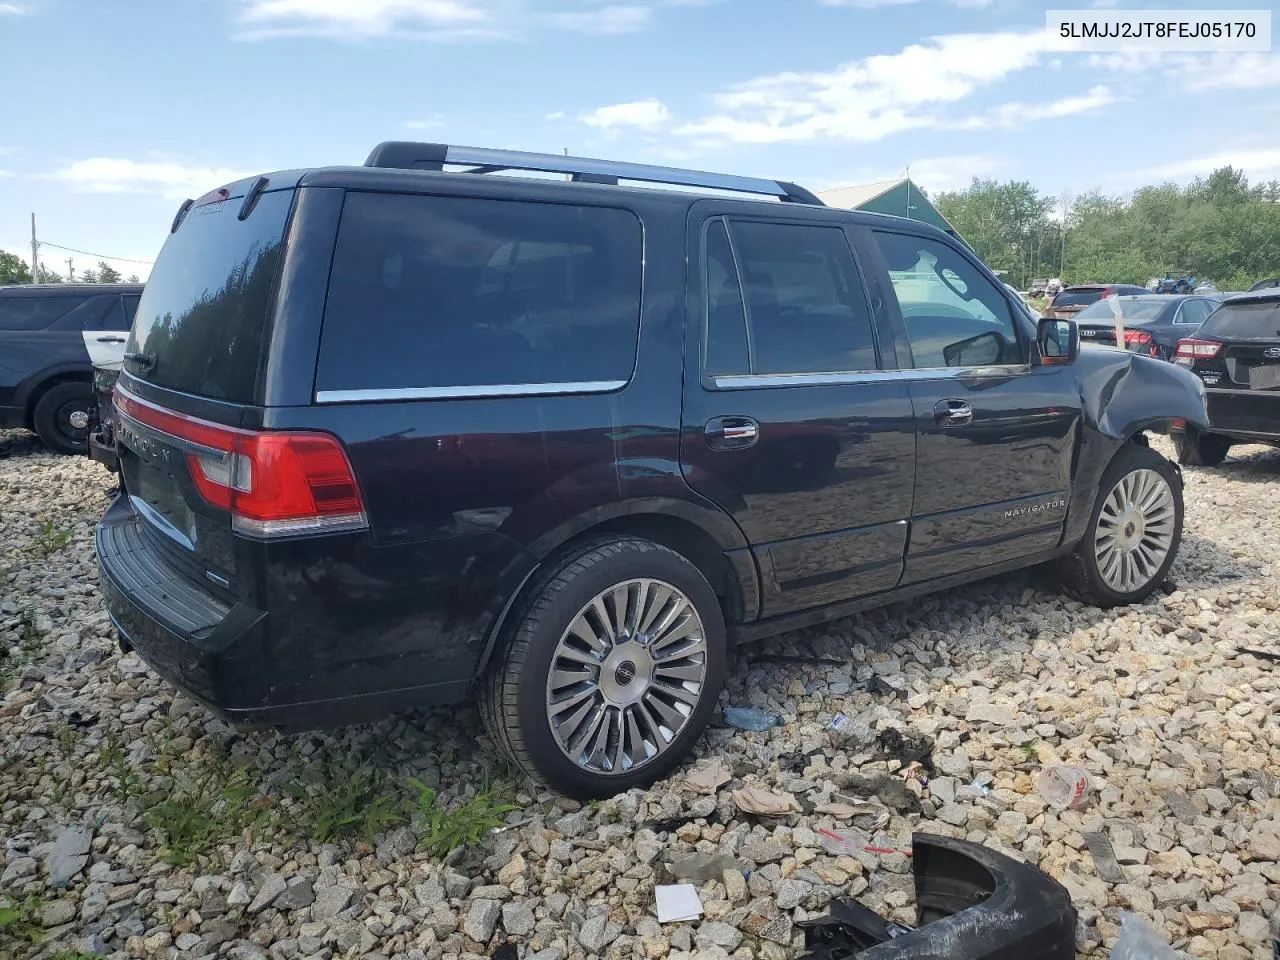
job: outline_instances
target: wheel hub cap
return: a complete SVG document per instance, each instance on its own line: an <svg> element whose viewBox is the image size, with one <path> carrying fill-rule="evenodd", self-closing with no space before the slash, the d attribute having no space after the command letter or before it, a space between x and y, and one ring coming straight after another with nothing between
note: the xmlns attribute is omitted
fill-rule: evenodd
<svg viewBox="0 0 1280 960"><path fill-rule="evenodd" d="M89 418L87 412L81 410L77 410L69 413L68 420L70 426L78 430L84 429L88 426Z"/></svg>
<svg viewBox="0 0 1280 960"><path fill-rule="evenodd" d="M680 735L700 700L706 681L706 642L702 623L691 601L677 588L659 580L640 579L624 582L601 592L583 607L562 636L553 655L547 686L547 719L557 743L564 755L580 766L599 774L614 775L629 772L659 756Z"/></svg>
<svg viewBox="0 0 1280 960"><path fill-rule="evenodd" d="M1132 593L1150 584L1166 560L1172 547L1175 522L1175 503L1169 484L1161 474L1151 470L1135 470L1121 478L1107 495L1100 511L1095 532L1095 556L1099 572L1106 585L1120 593Z"/></svg>

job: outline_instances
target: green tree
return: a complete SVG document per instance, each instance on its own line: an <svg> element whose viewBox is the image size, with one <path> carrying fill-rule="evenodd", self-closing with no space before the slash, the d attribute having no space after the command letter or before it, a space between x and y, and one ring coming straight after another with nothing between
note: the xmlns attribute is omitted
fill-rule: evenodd
<svg viewBox="0 0 1280 960"><path fill-rule="evenodd" d="M91 284L99 282L98 276L94 271L88 270L82 271L78 282Z"/></svg>
<svg viewBox="0 0 1280 960"><path fill-rule="evenodd" d="M39 282L43 284L62 283L63 279L61 275L55 272L50 270L42 264L39 267Z"/></svg>
<svg viewBox="0 0 1280 960"><path fill-rule="evenodd" d="M1057 232L1050 219L1054 200L1043 196L1028 182L1010 181L1002 184L993 180L975 178L966 190L939 194L936 201L938 209L966 240L980 257L994 269L1005 271L1009 282L1018 287L1028 284L1034 271L1046 269L1043 265L1051 250Z"/></svg>
<svg viewBox="0 0 1280 960"><path fill-rule="evenodd" d="M139 276L136 274L132 274L128 277L126 282L132 284L136 284L141 282Z"/></svg>
<svg viewBox="0 0 1280 960"><path fill-rule="evenodd" d="M120 283L122 278L120 273L104 261L98 261L98 282L103 283Z"/></svg>
<svg viewBox="0 0 1280 960"><path fill-rule="evenodd" d="M0 249L0 285L23 284L30 283L31 278L30 266L18 256Z"/></svg>

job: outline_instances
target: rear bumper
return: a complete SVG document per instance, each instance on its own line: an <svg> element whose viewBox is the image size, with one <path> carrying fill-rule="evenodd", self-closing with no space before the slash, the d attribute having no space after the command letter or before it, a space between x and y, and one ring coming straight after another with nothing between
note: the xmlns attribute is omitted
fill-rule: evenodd
<svg viewBox="0 0 1280 960"><path fill-rule="evenodd" d="M396 712L457 701L466 696L468 684L428 684L310 700L281 699L276 692L283 686L298 690L298 663L290 656L290 675L283 677L284 665L274 654L267 613L237 602L228 604L173 567L146 544L139 520L123 494L114 501L97 528L95 539L104 603L125 645L135 650L158 675L228 722L241 726L316 729L377 719ZM316 687L331 687L342 680L329 674L316 678Z"/></svg>
<svg viewBox="0 0 1280 960"><path fill-rule="evenodd" d="M1209 387L1206 391L1210 425L1209 432L1220 434L1242 440L1256 440L1266 442L1280 442L1280 391L1242 390L1216 390Z"/></svg>

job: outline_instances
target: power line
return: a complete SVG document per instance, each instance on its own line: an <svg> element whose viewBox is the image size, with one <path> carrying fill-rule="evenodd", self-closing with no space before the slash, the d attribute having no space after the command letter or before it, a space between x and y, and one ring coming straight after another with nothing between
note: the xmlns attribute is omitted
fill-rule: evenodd
<svg viewBox="0 0 1280 960"><path fill-rule="evenodd" d="M47 241L41 240L38 246L45 247L49 247L68 252L80 254L85 256L96 257L103 260L111 260L130 263L150 265L154 265L154 261L127 258L101 254L68 247Z"/></svg>

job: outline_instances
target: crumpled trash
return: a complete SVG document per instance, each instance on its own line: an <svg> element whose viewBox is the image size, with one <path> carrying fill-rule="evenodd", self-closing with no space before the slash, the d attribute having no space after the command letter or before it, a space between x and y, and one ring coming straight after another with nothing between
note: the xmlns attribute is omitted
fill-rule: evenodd
<svg viewBox="0 0 1280 960"><path fill-rule="evenodd" d="M711 796L715 795L719 788L732 780L732 773L723 758L717 757L684 775L682 783L693 792L700 795Z"/></svg>
<svg viewBox="0 0 1280 960"><path fill-rule="evenodd" d="M868 817L874 821L873 829L877 829L888 823L890 817L887 811L876 805L868 803L852 803L835 798L817 805L814 809L814 813L829 815L839 820L850 820Z"/></svg>
<svg viewBox="0 0 1280 960"><path fill-rule="evenodd" d="M765 816L784 816L789 814L802 812L799 804L793 794L775 792L757 787L744 787L732 792L731 797L736 806L744 813Z"/></svg>
<svg viewBox="0 0 1280 960"><path fill-rule="evenodd" d="M673 879L692 883L697 886L701 886L713 880L720 880L725 871L734 870L746 873L748 868L745 864L725 854L694 854L670 862L667 868Z"/></svg>
<svg viewBox="0 0 1280 960"><path fill-rule="evenodd" d="M1179 956L1172 948L1152 927L1139 917L1131 913L1121 912L1119 916L1120 920L1120 934L1109 955L1109 960L1180 960Z"/></svg>
<svg viewBox="0 0 1280 960"><path fill-rule="evenodd" d="M836 776L835 782L838 787L864 797L874 797L892 810L908 814L921 812L921 805L919 799L901 780L884 776L870 778L855 774L847 774Z"/></svg>

